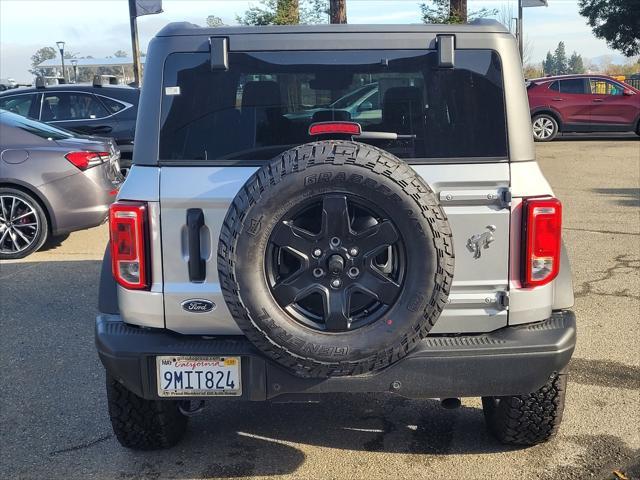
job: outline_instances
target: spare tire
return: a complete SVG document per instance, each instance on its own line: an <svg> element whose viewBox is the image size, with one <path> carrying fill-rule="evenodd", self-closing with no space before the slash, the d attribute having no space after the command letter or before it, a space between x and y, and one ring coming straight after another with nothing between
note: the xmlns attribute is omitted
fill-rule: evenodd
<svg viewBox="0 0 640 480"><path fill-rule="evenodd" d="M219 276L225 301L240 328L258 349L300 377L318 377L354 375L380 370L407 355L434 325L447 301L454 270L454 254L450 225L433 192L409 165L389 153L368 145L347 141L321 141L300 146L285 152L251 176L232 202L222 226L218 251Z"/></svg>

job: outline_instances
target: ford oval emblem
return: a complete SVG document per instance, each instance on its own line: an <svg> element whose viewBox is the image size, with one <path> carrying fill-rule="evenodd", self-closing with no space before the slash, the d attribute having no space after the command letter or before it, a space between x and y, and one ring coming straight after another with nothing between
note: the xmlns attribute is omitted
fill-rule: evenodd
<svg viewBox="0 0 640 480"><path fill-rule="evenodd" d="M192 313L206 313L211 311L216 308L216 304L211 301L203 299L189 299L181 303L182 308L186 311Z"/></svg>

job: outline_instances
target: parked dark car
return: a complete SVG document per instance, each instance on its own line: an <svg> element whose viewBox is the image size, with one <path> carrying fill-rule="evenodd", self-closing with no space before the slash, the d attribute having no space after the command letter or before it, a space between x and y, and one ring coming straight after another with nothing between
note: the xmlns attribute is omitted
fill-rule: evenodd
<svg viewBox="0 0 640 480"><path fill-rule="evenodd" d="M113 140L109 138L75 136L67 131L5 111L0 109L0 260L22 258L39 249L48 238L62 235L72 231L89 228L103 223L107 218L109 206L114 200L123 178L119 170L119 153Z"/></svg>
<svg viewBox="0 0 640 480"><path fill-rule="evenodd" d="M91 84L64 84L44 87L24 88L0 93L0 108L15 113L81 134L113 137L121 153L121 168L126 171L130 167L140 89L127 86Z"/></svg>
<svg viewBox="0 0 640 480"><path fill-rule="evenodd" d="M549 77L530 80L528 86L528 95L532 119L534 140L539 141L551 141L561 132L634 132L640 135L640 90L612 78L601 75L574 75Z"/></svg>

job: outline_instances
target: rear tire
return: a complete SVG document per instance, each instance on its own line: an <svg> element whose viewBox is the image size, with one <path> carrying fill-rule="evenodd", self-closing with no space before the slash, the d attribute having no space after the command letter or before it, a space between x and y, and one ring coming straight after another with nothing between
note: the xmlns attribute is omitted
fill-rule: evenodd
<svg viewBox="0 0 640 480"><path fill-rule="evenodd" d="M552 141L556 138L559 131L559 126L557 121L553 116L546 114L538 114L533 117L532 121L533 133L533 137L535 141L544 142Z"/></svg>
<svg viewBox="0 0 640 480"><path fill-rule="evenodd" d="M499 397L483 397L482 401L485 420L490 431L500 442L508 445L531 446L547 441L556 434L561 422L564 409L567 379L567 375L565 371L552 375L546 384L537 391L527 395Z"/></svg>
<svg viewBox="0 0 640 480"><path fill-rule="evenodd" d="M177 444L183 436L186 430L188 418L179 411L179 401L146 400L136 395L127 389L111 376L107 375L106 383L109 414L113 430L119 443L124 447L136 450L154 450L168 448Z"/></svg>
<svg viewBox="0 0 640 480"><path fill-rule="evenodd" d="M49 227L46 214L37 200L31 195L21 190L8 187L0 188L0 259L4 260L21 259L40 249L49 236Z"/></svg>
<svg viewBox="0 0 640 480"><path fill-rule="evenodd" d="M387 152L368 145L347 141L321 141L300 146L284 153L251 177L236 196L222 225L218 251L219 278L226 303L240 328L257 348L298 376L318 378L357 375L383 369L409 354L430 331L446 304L454 272L453 242L451 228L435 194L409 165ZM298 258L284 272L277 269L288 260L282 249ZM391 253L378 263L380 251ZM386 275L383 271L385 261L390 265ZM360 301L360 311L351 307ZM363 296L351 295L355 291Z"/></svg>

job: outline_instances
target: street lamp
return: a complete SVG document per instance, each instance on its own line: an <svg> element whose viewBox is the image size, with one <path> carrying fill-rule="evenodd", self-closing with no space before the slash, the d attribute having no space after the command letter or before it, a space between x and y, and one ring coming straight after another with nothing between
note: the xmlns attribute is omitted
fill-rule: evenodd
<svg viewBox="0 0 640 480"><path fill-rule="evenodd" d="M77 66L78 62L76 59L72 59L71 62L72 66L73 64L74 76L74 84L77 83Z"/></svg>
<svg viewBox="0 0 640 480"><path fill-rule="evenodd" d="M58 48L60 52L61 57L62 71L63 78L66 82L65 68L64 61L64 50L65 42L63 41L59 41L57 42L56 43Z"/></svg>

